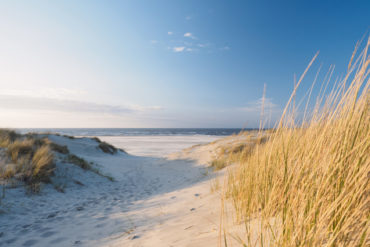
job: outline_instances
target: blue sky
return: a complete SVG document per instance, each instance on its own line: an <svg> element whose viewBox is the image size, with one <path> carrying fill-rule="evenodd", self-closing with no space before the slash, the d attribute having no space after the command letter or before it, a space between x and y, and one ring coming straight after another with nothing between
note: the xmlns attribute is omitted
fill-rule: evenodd
<svg viewBox="0 0 370 247"><path fill-rule="evenodd" d="M260 101L265 83L268 109L271 124L277 119L292 91L294 74L300 75L316 52L320 51L319 57L303 82L298 95L303 95L310 86L317 69L322 65L322 78L332 63L336 65L334 75L339 76L344 72L355 45L369 30L370 18L368 14L370 7L370 1L160 1L0 1L0 102L0 127L257 127L259 122Z"/></svg>

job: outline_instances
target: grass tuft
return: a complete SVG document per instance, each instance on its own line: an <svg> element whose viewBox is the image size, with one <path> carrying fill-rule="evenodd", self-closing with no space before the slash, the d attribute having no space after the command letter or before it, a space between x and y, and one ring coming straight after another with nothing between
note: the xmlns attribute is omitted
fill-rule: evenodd
<svg viewBox="0 0 370 247"><path fill-rule="evenodd" d="M216 159L212 161L210 166L216 171L220 170L224 168L228 165L229 161L228 159L222 158L218 158L220 159Z"/></svg>
<svg viewBox="0 0 370 247"><path fill-rule="evenodd" d="M50 175L52 175L54 168L55 170L54 158L53 154L48 146L44 145L38 149L37 150L32 158L32 182L50 182Z"/></svg>
<svg viewBox="0 0 370 247"><path fill-rule="evenodd" d="M91 170L92 167L91 166L87 161L82 158L79 157L73 154L69 154L67 157L66 161L70 163L74 164L85 170Z"/></svg>
<svg viewBox="0 0 370 247"><path fill-rule="evenodd" d="M238 168L229 175L228 193L234 204L239 221L244 222L246 231L244 245L249 246L326 246L368 246L370 242L369 234L370 216L369 176L370 172L370 129L369 58L367 54L369 41L364 50L349 69L347 74L330 93L324 96L319 96L312 114L305 114L299 125L296 120L297 110L291 99L287 104L276 130L271 133L269 140L256 146L250 155L240 156ZM291 98L294 98L296 87Z"/></svg>
<svg viewBox="0 0 370 247"><path fill-rule="evenodd" d="M113 146L105 142L100 142L98 146L104 153L113 154L117 153L118 149Z"/></svg>
<svg viewBox="0 0 370 247"><path fill-rule="evenodd" d="M15 131L0 129L0 144L3 149L3 155L6 154L2 158L4 164L0 164L0 178L8 180L15 179L25 182L29 191L37 194L41 190L41 182L50 183L50 176L52 175L55 168L54 160L54 156L50 148L50 140L37 138L35 135L21 135L14 132Z"/></svg>
<svg viewBox="0 0 370 247"><path fill-rule="evenodd" d="M17 140L12 143L8 145L7 149L7 153L11 158L13 162L17 162L18 159L23 156L29 156L29 157L33 156L34 152L34 141L30 139L26 139L24 140Z"/></svg>
<svg viewBox="0 0 370 247"><path fill-rule="evenodd" d="M61 145L54 143L50 143L49 145L52 150L59 153L64 154L69 154L69 150L67 146L63 145Z"/></svg>

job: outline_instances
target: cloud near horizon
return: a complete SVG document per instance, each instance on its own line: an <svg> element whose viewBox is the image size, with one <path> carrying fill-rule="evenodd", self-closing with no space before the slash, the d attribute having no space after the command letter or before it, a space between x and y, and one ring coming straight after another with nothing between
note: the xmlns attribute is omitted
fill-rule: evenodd
<svg viewBox="0 0 370 247"><path fill-rule="evenodd" d="M271 98L267 98L263 99L264 98L260 98L257 100L249 102L246 106L240 108L240 110L244 111L245 112L261 112L262 108L263 106L265 110L266 111L277 111L279 110L277 105L273 103Z"/></svg>
<svg viewBox="0 0 370 247"><path fill-rule="evenodd" d="M43 110L63 112L70 112L93 113L107 114L120 115L130 113L137 113L141 112L162 110L163 108L159 106L148 106L130 105L126 106L103 104L66 99L59 98L37 97L30 96L24 95L10 95L0 94L0 109L3 108L8 110L12 109L23 110Z"/></svg>

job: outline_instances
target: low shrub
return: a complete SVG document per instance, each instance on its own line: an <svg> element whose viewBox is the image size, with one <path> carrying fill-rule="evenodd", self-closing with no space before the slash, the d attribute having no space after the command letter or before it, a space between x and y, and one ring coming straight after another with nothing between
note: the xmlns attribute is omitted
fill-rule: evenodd
<svg viewBox="0 0 370 247"><path fill-rule="evenodd" d="M69 139L76 139L76 137L68 135L63 135L63 137L65 137Z"/></svg>
<svg viewBox="0 0 370 247"><path fill-rule="evenodd" d="M15 131L11 130L4 129L0 129L0 147L7 147L8 145L16 140L17 137L18 139L19 133L18 135Z"/></svg>
<svg viewBox="0 0 370 247"><path fill-rule="evenodd" d="M54 143L50 143L49 145L52 150L59 153L64 154L69 154L69 150L67 146L63 145L61 145Z"/></svg>
<svg viewBox="0 0 370 247"><path fill-rule="evenodd" d="M222 158L218 159L216 159L211 162L211 166L213 169L217 171L218 170L220 170L224 168L228 165L228 161L226 159Z"/></svg>
<svg viewBox="0 0 370 247"><path fill-rule="evenodd" d="M8 156L10 156L13 162L17 162L18 159L22 156L27 156L32 157L34 152L34 140L28 139L24 139L26 140L17 140L12 143L8 145L7 149L6 153L7 151Z"/></svg>
<svg viewBox="0 0 370 247"><path fill-rule="evenodd" d="M92 139L99 143L103 142L99 139L100 138L95 137L92 138Z"/></svg>
<svg viewBox="0 0 370 247"><path fill-rule="evenodd" d="M41 139L34 135L19 135L13 131L5 130L0 130L0 139L1 147L4 148L4 153L7 157L3 157L6 165L3 165L0 171L0 177L7 179L16 179L25 182L30 192L39 192L41 182L50 182L50 176L52 175L55 168L53 152L51 150L50 145L54 147L48 139Z"/></svg>
<svg viewBox="0 0 370 247"><path fill-rule="evenodd" d="M50 175L52 175L53 171L55 168L54 160L53 162L54 157L49 147L47 146L41 146L35 153L32 159L32 182L50 182Z"/></svg>
<svg viewBox="0 0 370 247"><path fill-rule="evenodd" d="M3 169L2 174L1 172L1 177L5 179L9 179L13 177L16 173L16 166L13 164L10 164L6 165Z"/></svg>
<svg viewBox="0 0 370 247"><path fill-rule="evenodd" d="M69 154L66 161L70 163L74 164L85 170L91 170L92 167L91 166L88 162L81 158L73 154Z"/></svg>
<svg viewBox="0 0 370 247"><path fill-rule="evenodd" d="M105 142L101 142L98 147L105 153L113 154L117 153L117 148L116 148L113 146Z"/></svg>

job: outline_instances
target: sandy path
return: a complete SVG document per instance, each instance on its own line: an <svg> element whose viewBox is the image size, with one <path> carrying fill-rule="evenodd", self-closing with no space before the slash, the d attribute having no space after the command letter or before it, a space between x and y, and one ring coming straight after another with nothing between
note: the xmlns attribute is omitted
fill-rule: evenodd
<svg viewBox="0 0 370 247"><path fill-rule="evenodd" d="M141 157L124 154L108 155L96 151L96 143L87 138L71 140L60 137L52 137L55 142L68 146L70 150L82 157L97 164L103 173L112 175L117 181L113 182L90 172L86 172L76 167L71 167L66 176L75 176L84 186L73 184L66 186L66 193L59 193L49 186L45 187L42 195L26 197L22 188L11 189L7 190L6 198L2 203L2 208L9 213L0 214L0 246L213 246L217 245L220 203L217 193L210 194L210 181L216 174L209 173L205 167L194 161L186 160L168 160L163 158Z"/></svg>

